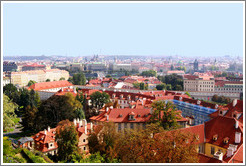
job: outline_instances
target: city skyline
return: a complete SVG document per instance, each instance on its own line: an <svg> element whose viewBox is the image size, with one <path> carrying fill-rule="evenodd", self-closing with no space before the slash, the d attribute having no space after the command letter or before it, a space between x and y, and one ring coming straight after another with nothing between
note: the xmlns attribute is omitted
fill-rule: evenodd
<svg viewBox="0 0 246 166"><path fill-rule="evenodd" d="M193 56L209 56L214 57L227 55L243 57L243 3L150 3L110 3L25 3L3 3L3 56L38 56L43 55L84 56L97 54L102 55L153 55L174 56L176 55L189 57Z"/></svg>

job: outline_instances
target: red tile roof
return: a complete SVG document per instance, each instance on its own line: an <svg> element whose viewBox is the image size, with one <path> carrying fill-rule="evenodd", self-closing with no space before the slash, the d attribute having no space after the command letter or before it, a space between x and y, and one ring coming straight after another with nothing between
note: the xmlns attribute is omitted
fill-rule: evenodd
<svg viewBox="0 0 246 166"><path fill-rule="evenodd" d="M121 109L117 108L119 109L113 108L115 109L110 110L110 108L108 112L105 111L102 113L100 115L91 117L90 120L95 121L103 121L107 122L106 115L110 116L108 121L116 122L121 123L127 122L129 123L134 122L132 123L141 122L145 122L149 121L150 117L150 109L133 109L127 108ZM134 116L135 120L129 120L129 113L134 114L136 115Z"/></svg>
<svg viewBox="0 0 246 166"><path fill-rule="evenodd" d="M243 81L217 81L216 83L215 81L215 86L223 87L227 84L237 84L242 85L243 83Z"/></svg>
<svg viewBox="0 0 246 166"><path fill-rule="evenodd" d="M222 163L222 161L212 157L210 157L204 154L198 154L199 159L199 163Z"/></svg>
<svg viewBox="0 0 246 166"><path fill-rule="evenodd" d="M233 118L226 117L220 116L217 117L209 121L205 122L205 130L206 142L212 144L222 147L226 149L229 147L229 144L235 144L235 132L243 132L239 126L236 130L235 127L236 120ZM224 140L227 136L229 138L229 142L226 144L225 145ZM217 139L215 142L213 139L214 135L218 135ZM243 134L241 134L241 145L243 138Z"/></svg>
<svg viewBox="0 0 246 166"><path fill-rule="evenodd" d="M32 85L27 89L31 90L32 89L36 91L48 89L59 88L71 86L72 86L74 85L69 82L65 80L62 80L60 81L44 82L36 83Z"/></svg>

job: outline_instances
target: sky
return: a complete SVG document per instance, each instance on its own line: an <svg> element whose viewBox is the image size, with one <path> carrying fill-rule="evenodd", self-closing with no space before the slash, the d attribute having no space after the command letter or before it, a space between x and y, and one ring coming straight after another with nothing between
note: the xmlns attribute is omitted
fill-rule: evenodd
<svg viewBox="0 0 246 166"><path fill-rule="evenodd" d="M3 6L3 56L37 56L44 55L85 56L97 54L102 55L156 55L173 56L171 55L214 57L227 55L236 56L243 56L243 4L237 3L5 3Z"/></svg>

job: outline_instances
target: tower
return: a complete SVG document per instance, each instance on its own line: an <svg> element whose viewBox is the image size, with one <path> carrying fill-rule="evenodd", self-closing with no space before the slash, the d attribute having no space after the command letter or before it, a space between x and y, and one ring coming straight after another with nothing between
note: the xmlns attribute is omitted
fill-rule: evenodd
<svg viewBox="0 0 246 166"><path fill-rule="evenodd" d="M198 63L197 59L195 59L194 64L194 72L198 72Z"/></svg>

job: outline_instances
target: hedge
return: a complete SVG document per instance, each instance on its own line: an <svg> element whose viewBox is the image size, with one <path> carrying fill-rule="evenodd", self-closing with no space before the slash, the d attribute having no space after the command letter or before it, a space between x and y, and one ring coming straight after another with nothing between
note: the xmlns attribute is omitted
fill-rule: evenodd
<svg viewBox="0 0 246 166"><path fill-rule="evenodd" d="M30 160L32 160L33 163L46 163L46 162L42 157L36 156L31 152L29 150L25 149L23 149L24 153L27 155Z"/></svg>

